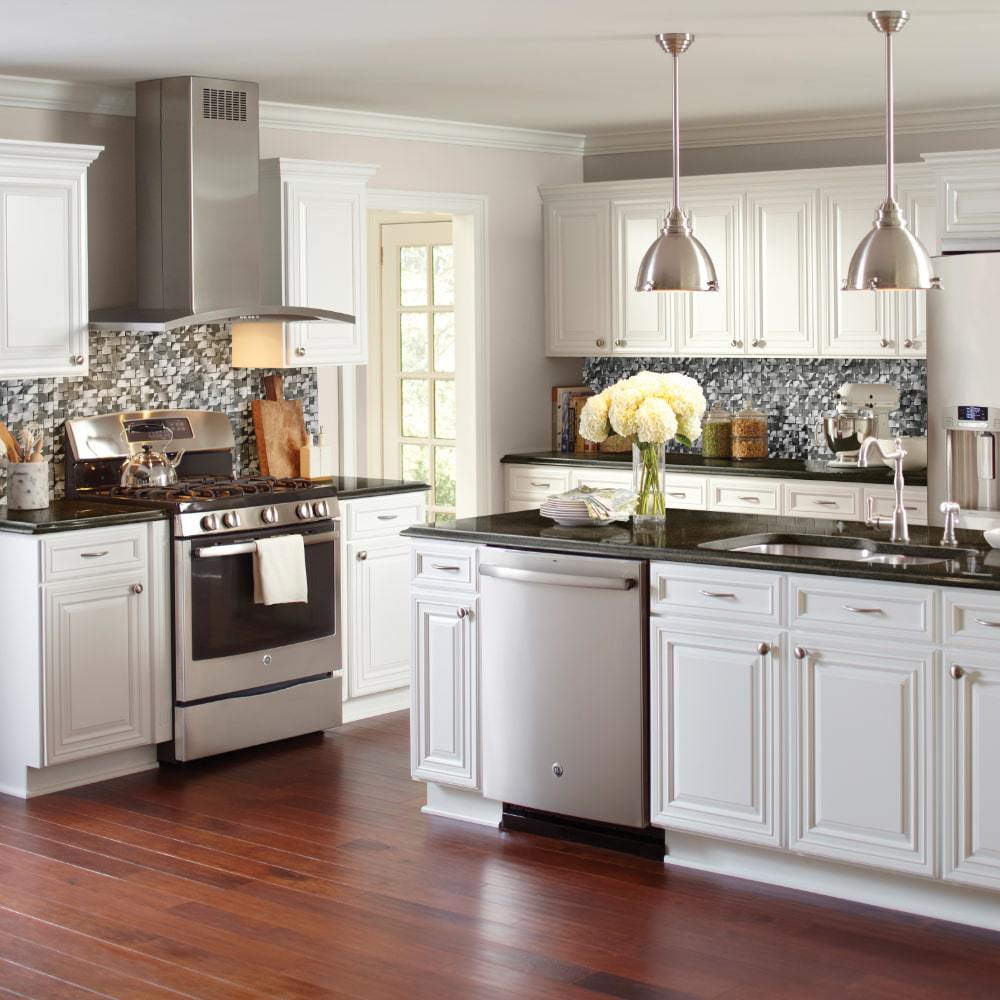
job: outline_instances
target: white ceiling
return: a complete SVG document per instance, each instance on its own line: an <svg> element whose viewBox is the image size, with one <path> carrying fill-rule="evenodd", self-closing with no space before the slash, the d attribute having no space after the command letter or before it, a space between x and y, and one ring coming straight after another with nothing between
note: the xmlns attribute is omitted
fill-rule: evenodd
<svg viewBox="0 0 1000 1000"><path fill-rule="evenodd" d="M739 0L285 0L0 0L3 23L0 68L7 74L118 86L157 76L199 74L260 81L266 100L522 127L591 133L662 127L669 116L669 61L651 39L657 31L692 31L698 39L681 64L684 121L692 125L878 112L882 98L882 45L859 5L839 0L760 0L753 7ZM897 106L904 111L998 104L997 53L1000 49L1000 0L937 0L913 4L911 20L896 43Z"/></svg>

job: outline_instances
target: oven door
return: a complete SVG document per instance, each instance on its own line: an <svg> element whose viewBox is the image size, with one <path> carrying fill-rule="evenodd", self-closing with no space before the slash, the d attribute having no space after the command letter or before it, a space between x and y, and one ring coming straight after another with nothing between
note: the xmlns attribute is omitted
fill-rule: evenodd
<svg viewBox="0 0 1000 1000"><path fill-rule="evenodd" d="M265 689L292 681L310 679L339 672L342 664L338 616L339 553L339 523L332 520L300 528L230 535L224 538L181 540L175 550L176 701L180 704ZM299 533L304 537L308 590L308 602L267 606L253 603L253 565L256 537Z"/></svg>

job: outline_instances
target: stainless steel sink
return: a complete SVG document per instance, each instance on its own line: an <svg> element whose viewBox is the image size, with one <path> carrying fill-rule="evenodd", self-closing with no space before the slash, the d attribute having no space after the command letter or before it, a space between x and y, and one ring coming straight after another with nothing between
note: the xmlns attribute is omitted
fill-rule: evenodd
<svg viewBox="0 0 1000 1000"><path fill-rule="evenodd" d="M927 566L965 559L980 554L974 549L945 549L928 546L901 546L860 538L840 536L759 534L702 543L702 548L789 558L841 561L874 566Z"/></svg>

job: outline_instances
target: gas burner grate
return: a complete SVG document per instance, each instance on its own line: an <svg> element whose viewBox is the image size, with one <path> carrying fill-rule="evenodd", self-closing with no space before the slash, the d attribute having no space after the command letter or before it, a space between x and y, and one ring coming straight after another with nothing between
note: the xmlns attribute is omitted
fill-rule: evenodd
<svg viewBox="0 0 1000 1000"><path fill-rule="evenodd" d="M115 486L93 489L91 494L96 496L179 502L195 500L214 500L258 494L268 494L309 488L312 484L308 480L294 477L280 478L268 476L253 476L236 479L223 476L204 476L185 479L169 486L130 487Z"/></svg>

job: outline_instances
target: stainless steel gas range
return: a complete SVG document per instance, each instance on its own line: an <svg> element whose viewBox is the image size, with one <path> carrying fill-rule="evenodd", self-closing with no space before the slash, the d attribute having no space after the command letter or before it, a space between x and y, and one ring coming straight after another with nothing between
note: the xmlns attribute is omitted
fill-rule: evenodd
<svg viewBox="0 0 1000 1000"><path fill-rule="evenodd" d="M172 535L174 698L174 740L160 747L160 759L184 761L328 728L341 724L342 647L338 617L339 559L339 510L332 486L315 485L301 479L235 478L233 471L234 436L228 416L219 412L177 409L110 414L66 421L66 496L163 509L171 513ZM266 605L254 603L253 568L257 539L293 533L303 535L309 597L305 603ZM177 464L177 482L158 486L119 486L123 461L142 443L167 453Z"/></svg>

